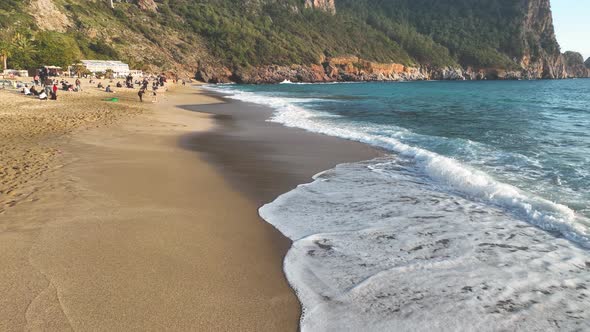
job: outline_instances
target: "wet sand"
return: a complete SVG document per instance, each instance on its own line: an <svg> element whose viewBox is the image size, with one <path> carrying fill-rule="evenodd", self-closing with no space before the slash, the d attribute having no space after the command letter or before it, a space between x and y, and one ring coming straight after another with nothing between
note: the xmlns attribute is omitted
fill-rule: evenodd
<svg viewBox="0 0 590 332"><path fill-rule="evenodd" d="M330 169L341 163L371 159L381 155L380 151L367 145L338 138L309 132L266 121L274 110L264 106L225 99L223 104L192 106L182 106L186 109L203 112L213 115L218 126L215 130L198 133L186 137L182 142L183 146L205 154L208 161L223 173L234 187L248 196L259 206L271 202L278 196L294 188L298 185L312 181L312 176L322 171ZM209 93L213 96L219 95Z"/></svg>

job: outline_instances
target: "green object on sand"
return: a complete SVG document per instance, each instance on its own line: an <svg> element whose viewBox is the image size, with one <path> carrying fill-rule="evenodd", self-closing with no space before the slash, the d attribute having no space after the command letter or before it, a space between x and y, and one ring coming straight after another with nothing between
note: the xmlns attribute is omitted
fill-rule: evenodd
<svg viewBox="0 0 590 332"><path fill-rule="evenodd" d="M117 98L107 98L103 100L113 102L117 102L120 100Z"/></svg>

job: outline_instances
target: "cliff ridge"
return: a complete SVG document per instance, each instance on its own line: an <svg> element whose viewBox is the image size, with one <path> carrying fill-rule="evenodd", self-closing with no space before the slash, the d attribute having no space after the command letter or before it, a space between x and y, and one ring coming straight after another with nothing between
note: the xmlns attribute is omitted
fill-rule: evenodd
<svg viewBox="0 0 590 332"><path fill-rule="evenodd" d="M435 79L550 79L588 76L589 59L584 63L579 55L571 52L562 53L555 35L550 0L476 0L452 2L436 0L246 0L238 2L234 0L115 0L113 9L108 1L56 0L5 0L0 3L0 48L9 49L8 66L27 69L43 65L67 66L76 59L83 58L124 60L135 68L151 71L173 71L185 75L195 76L207 82L224 82L231 81L255 83L279 82L287 79L295 81L406 80ZM62 52L53 52L54 45L61 45ZM15 44L16 37L25 42Z"/></svg>

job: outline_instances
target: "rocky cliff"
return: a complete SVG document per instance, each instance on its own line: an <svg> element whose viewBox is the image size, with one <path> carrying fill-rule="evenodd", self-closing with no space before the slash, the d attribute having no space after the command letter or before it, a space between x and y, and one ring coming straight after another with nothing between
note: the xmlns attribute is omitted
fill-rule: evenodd
<svg viewBox="0 0 590 332"><path fill-rule="evenodd" d="M567 77L562 57L560 53L559 46L555 35L550 0L525 0L525 13L523 18L520 38L524 41L524 48L519 60L522 70L522 76L527 79L534 78L546 78L550 79Z"/></svg>
<svg viewBox="0 0 590 332"><path fill-rule="evenodd" d="M512 5L513 17L508 22L515 27L512 31L508 30L509 38L498 43L510 45L500 52L513 65L471 65L462 61L463 56L457 54L458 62L454 64L436 66L418 61L411 63L388 62L376 61L357 56L332 56L326 58L320 53L318 62L314 64L271 65L253 66L231 70L224 68L201 70L197 72L197 78L215 77L214 81L234 81L244 83L275 83L288 80L295 82L367 81L431 80L537 79L557 79L577 77L590 77L590 72L586 68L580 54L573 52L561 53L554 29L550 0L522 0ZM341 4L344 9L350 8L349 14L354 13L360 3L372 5L371 9L385 15L390 7L380 7L379 1L363 0L354 1L344 0L331 1L323 0L305 0L305 7L322 10L335 14L337 4ZM401 0L393 0L388 4L395 3L393 10L403 10L405 6L410 10L416 10L415 5ZM441 5L434 0L421 1L434 8ZM447 10L453 11L452 5L442 5L441 16ZM434 40L446 47L457 47L435 38ZM453 18L446 17L446 25L453 24ZM457 4L456 11L458 15L463 14ZM472 0L474 7L481 1ZM499 29L492 25L490 29ZM363 41L358 41L361 46Z"/></svg>
<svg viewBox="0 0 590 332"><path fill-rule="evenodd" d="M182 0L169 1L149 0L114 0L114 9L104 0L0 0L0 47L16 37L15 26L32 28L18 30L20 35L31 41L37 52L32 53L25 48L12 47L8 65L26 68L42 64L67 65L75 58L120 59L129 62L133 67L150 71L172 71L193 76L207 82L275 83L285 80L318 82L372 80L430 80L527 79L585 77L589 76L590 59L584 64L579 55L572 52L561 53L554 31L550 0L468 0L456 1L422 0ZM67 44L60 53L46 51L42 48L58 44ZM56 55L50 61L45 54Z"/></svg>
<svg viewBox="0 0 590 332"><path fill-rule="evenodd" d="M273 84L282 82L286 80L293 82L312 82L316 83L333 82L368 81L408 81L431 80L476 80L523 79L521 71L508 71L500 69L481 69L454 67L436 67L422 66L416 67L395 63L380 63L370 61L353 56L326 58L322 63L309 65L294 65L286 66L274 65L243 68L232 72L225 68L214 67L202 64L197 71L196 78L202 81L212 83L226 83L233 82L249 84Z"/></svg>

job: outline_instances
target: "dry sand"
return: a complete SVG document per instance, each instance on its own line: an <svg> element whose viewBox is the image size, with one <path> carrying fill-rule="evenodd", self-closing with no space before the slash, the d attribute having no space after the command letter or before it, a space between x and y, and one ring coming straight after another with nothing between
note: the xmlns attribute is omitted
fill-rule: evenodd
<svg viewBox="0 0 590 332"><path fill-rule="evenodd" d="M30 96L24 96L16 91L0 90L0 216L10 207L25 199L34 200L35 194L44 184L35 182L43 173L50 169L61 166L55 158L61 154L59 139L79 129L102 127L113 124L126 117L141 114L143 107L136 101L137 97L134 91L119 89L116 94L108 94L92 85L84 87L84 91L79 93L58 92L58 101L42 101ZM116 96L122 100L117 103L105 102L101 99ZM0 230L7 225L0 223Z"/></svg>
<svg viewBox="0 0 590 332"><path fill-rule="evenodd" d="M186 88L180 88L153 106L140 108L133 93L120 93L123 102L113 104L98 102L102 92L89 92L86 101L81 95L63 93L55 109L46 109L50 102L12 98L7 102L7 92L0 92L2 107L2 197L15 202L4 205L0 222L0 330L93 330L116 331L139 330L266 330L273 331L296 330L299 317L299 303L282 275L282 258L290 243L258 218L256 204L231 188L213 168L203 161L203 155L178 147L180 138L195 131L211 129L213 122L211 117L175 108L179 104L213 103L217 101ZM28 120L18 130L22 116ZM130 119L122 115L141 113ZM10 173L13 168L30 170ZM77 130L100 125L97 129Z"/></svg>

